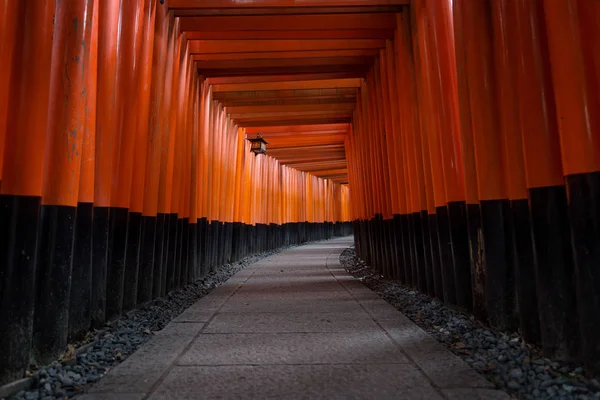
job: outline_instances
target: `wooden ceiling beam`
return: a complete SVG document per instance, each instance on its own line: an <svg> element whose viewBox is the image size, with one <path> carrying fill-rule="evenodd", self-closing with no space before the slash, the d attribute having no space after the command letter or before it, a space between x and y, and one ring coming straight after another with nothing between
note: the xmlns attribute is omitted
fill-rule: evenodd
<svg viewBox="0 0 600 400"><path fill-rule="evenodd" d="M308 51L345 50L374 49L378 49L385 48L385 40L381 39L328 39L306 40L289 40L286 39L282 40L189 40L189 47L190 54L229 53L275 52Z"/></svg>
<svg viewBox="0 0 600 400"><path fill-rule="evenodd" d="M351 6L356 7L381 6L408 5L410 0L256 0L245 2L241 2L238 0L169 0L168 5L170 9L225 9L238 8L243 9L278 8L305 8L328 7L347 7Z"/></svg>
<svg viewBox="0 0 600 400"><path fill-rule="evenodd" d="M246 68L230 69L226 70L222 69L206 69L199 71L201 76L206 78L225 77L253 76L274 75L309 74L336 73L351 73L356 77L365 77L368 71L370 65L361 64L351 65L328 65L306 66L284 67L258 68Z"/></svg>
<svg viewBox="0 0 600 400"><path fill-rule="evenodd" d="M352 120L349 118L316 118L312 119L285 120L285 124L290 126L295 125L317 124L340 123L348 123ZM281 125L282 121L258 121L254 122L245 122L244 124L240 124L241 127L255 127L259 126L263 127L268 126L276 126Z"/></svg>
<svg viewBox="0 0 600 400"><path fill-rule="evenodd" d="M378 55L378 50L374 49L351 49L347 50L333 50L311 51L292 51L270 52L252 52L230 53L205 53L192 55L192 61L214 61L251 60L263 60L286 59L317 58L352 57L374 57Z"/></svg>
<svg viewBox="0 0 600 400"><path fill-rule="evenodd" d="M332 66L353 65L361 65L368 66L373 62L373 57L363 56L361 57L343 57L301 58L267 59L237 60L222 60L196 61L195 64L201 74L205 70L234 69L246 68L244 69L258 68L262 69L267 68L295 67L316 66L323 66L328 65Z"/></svg>
<svg viewBox="0 0 600 400"><path fill-rule="evenodd" d="M213 85L212 88L213 93L224 92L249 92L272 91L295 90L328 89L337 89L360 88L362 79L354 79L315 80L308 81L288 82L278 82L256 83ZM338 92L334 92L334 94L341 94ZM356 91L351 92L356 94Z"/></svg>
<svg viewBox="0 0 600 400"><path fill-rule="evenodd" d="M274 126L265 128L261 130L261 128L249 128L245 131L248 133L267 132L298 132L319 131L349 129L349 124L327 124L325 125L316 125L294 126Z"/></svg>
<svg viewBox="0 0 600 400"><path fill-rule="evenodd" d="M257 106L278 106L295 105L299 106L304 105L318 105L341 104L354 105L356 102L356 97L345 97L311 98L285 99L258 100L260 101L244 100L232 101L234 100L219 101L226 107L234 107Z"/></svg>
<svg viewBox="0 0 600 400"><path fill-rule="evenodd" d="M251 83L279 82L286 81L326 80L359 78L363 75L355 72L341 72L339 73L323 73L319 74L315 73L309 74L281 75L246 76L238 76L220 77L208 78L207 80L209 84L214 85L218 84Z"/></svg>
<svg viewBox="0 0 600 400"><path fill-rule="evenodd" d="M247 87L251 84L240 84L212 85L213 95L213 99L221 101L234 100L252 100L289 99L314 98L332 98L346 96L356 97L357 93L357 88L335 88L293 89L277 89L278 84L283 84L288 85L292 82L271 82L270 85L274 86L274 89L268 89L266 84L256 84L250 88L253 90L246 90L243 85Z"/></svg>
<svg viewBox="0 0 600 400"><path fill-rule="evenodd" d="M329 111L351 111L355 108L354 104L348 103L343 103L339 104L327 104L305 105L284 105L262 106L247 106L227 107L226 109L227 113L233 114L258 113L285 112Z"/></svg>
<svg viewBox="0 0 600 400"><path fill-rule="evenodd" d="M394 29L358 29L328 30L295 30L273 31L216 31L212 32L204 31L189 31L185 33L188 40L253 40L278 39L276 40L289 39L295 40L304 39L389 39L393 37L394 33Z"/></svg>
<svg viewBox="0 0 600 400"><path fill-rule="evenodd" d="M207 32L224 31L274 31L297 30L334 30L357 29L394 29L396 24L394 13L351 13L347 14L278 15L253 15L207 16L185 17L180 18L180 31L203 31Z"/></svg>

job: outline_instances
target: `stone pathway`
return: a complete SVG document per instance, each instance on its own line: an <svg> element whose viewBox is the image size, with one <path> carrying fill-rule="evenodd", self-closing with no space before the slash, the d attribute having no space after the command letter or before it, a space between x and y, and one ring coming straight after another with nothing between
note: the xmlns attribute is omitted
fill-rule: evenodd
<svg viewBox="0 0 600 400"><path fill-rule="evenodd" d="M135 353L111 371L81 399L89 400L112 399L257 399L274 398L297 399L466 399L508 399L508 394L494 389L489 382L394 308L343 270L339 262L339 254L352 243L351 238L343 238L295 248L264 259L243 270L188 309Z"/></svg>

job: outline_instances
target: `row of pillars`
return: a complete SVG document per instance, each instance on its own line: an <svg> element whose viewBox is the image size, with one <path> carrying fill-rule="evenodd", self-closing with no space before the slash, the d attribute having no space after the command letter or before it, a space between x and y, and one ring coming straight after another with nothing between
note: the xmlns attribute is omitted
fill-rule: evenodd
<svg viewBox="0 0 600 400"><path fill-rule="evenodd" d="M63 352L69 339L79 339L89 330L199 278L223 264L268 249L350 233L348 188L281 165L275 159L251 154L244 130L233 124L222 105L212 99L211 88L195 68L185 39L179 31L179 21L159 0L69 0L23 1L0 0L0 213L0 384L23 376L31 361L44 364L53 360Z"/></svg>
<svg viewBox="0 0 600 400"><path fill-rule="evenodd" d="M585 363L587 373L600 374L600 164L600 2L585 0L464 0L442 1L412 0L410 10L398 15L394 40L388 42L362 85L348 146L352 207L358 255L385 274L446 302L462 307L499 330L519 331L528 342L540 345L548 356Z"/></svg>

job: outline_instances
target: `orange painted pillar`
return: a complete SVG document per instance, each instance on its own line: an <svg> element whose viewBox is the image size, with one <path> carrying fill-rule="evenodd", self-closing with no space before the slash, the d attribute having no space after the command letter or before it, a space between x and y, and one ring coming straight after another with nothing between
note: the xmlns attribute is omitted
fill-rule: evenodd
<svg viewBox="0 0 600 400"><path fill-rule="evenodd" d="M460 138L462 145L462 158L464 170L466 206L467 210L468 236L470 257L473 314L481 320L487 320L487 313L485 301L485 260L483 252L483 240L477 182L477 176L475 164L475 154L472 127L468 84L466 74L465 45L467 39L463 36L461 6L463 2L453 3L454 36L456 59L456 67L460 128Z"/></svg>
<svg viewBox="0 0 600 400"><path fill-rule="evenodd" d="M572 286L573 266L566 192L563 175L560 144L548 49L548 44L542 2L519 1L507 2L508 7L514 7L515 17L512 24L514 36L510 41L515 43L515 56L513 61L516 69L521 128L527 181L534 248L540 325L543 349L549 354L566 359L574 359L579 353L579 334L577 315L573 311L575 307L575 294Z"/></svg>
<svg viewBox="0 0 600 400"><path fill-rule="evenodd" d="M485 278L494 284L487 286L485 291L488 318L491 325L503 329L511 328L514 303L514 269L511 251L513 244L511 239L512 231L510 216L510 206L506 185L503 144L498 98L499 86L494 78L495 63L493 43L493 32L491 8L490 2L473 2L458 0L455 6L462 15L463 36L470 38L465 44L465 73L469 90L469 97L476 164L476 168L485 254Z"/></svg>
<svg viewBox="0 0 600 400"><path fill-rule="evenodd" d="M70 340L79 340L88 332L91 323L92 263L92 239L95 165L95 155L97 92L98 40L98 14L99 0L93 0L89 55L85 61L87 68L85 87L86 93L86 98L81 159L81 164L74 244L73 265L71 279L71 288L69 305L68 334Z"/></svg>
<svg viewBox="0 0 600 400"><path fill-rule="evenodd" d="M389 166L386 147L386 136L392 134L389 131L389 116L385 114L384 98L381 75L382 75L383 61L380 59L376 61L373 69L374 95L374 111L377 116L378 126L377 124L378 134L377 158L375 161L381 178L382 190L382 214L379 223L379 229L382 257L382 268L385 276L392 277L392 264L393 266L391 231L390 226L393 219L391 186Z"/></svg>
<svg viewBox="0 0 600 400"><path fill-rule="evenodd" d="M2 184L0 194L0 275L3 292L0 301L0 384L22 378L29 362L35 294L34 289L40 221L40 205L43 188L43 167L46 139L51 69L54 1L42 2L18 2L16 12L8 17L15 18L15 38L30 38L14 48L12 59L7 115L5 137Z"/></svg>
<svg viewBox="0 0 600 400"><path fill-rule="evenodd" d="M92 277L93 286L92 293L92 327L103 326L106 320L106 298L109 234L109 211L111 204L111 191L113 172L113 146L117 129L115 104L117 92L117 68L116 57L119 34L120 2L117 0L99 1L98 8L98 51L96 140L93 224Z"/></svg>
<svg viewBox="0 0 600 400"><path fill-rule="evenodd" d="M169 157L174 151L174 138L172 133L176 125L173 121L177 103L175 94L179 76L179 50L173 17L168 14L165 6L154 0L150 0L152 4L153 20L154 26L153 35L149 101L149 110L147 122L147 136L142 217L146 225L142 231L137 300L139 304L164 295L167 290L167 265L174 265L175 236L177 217L171 213L172 177L173 164Z"/></svg>
<svg viewBox="0 0 600 400"><path fill-rule="evenodd" d="M600 106L600 58L597 53L600 42L600 27L597 20L600 15L600 3L587 1L566 0L560 2L544 1L544 11L552 76L557 112L558 130L560 138L563 171L567 186L568 209L571 223L571 238L574 260L577 295L577 307L580 325L582 352L587 372L600 374L600 317L597 312L600 305L600 273L598 267L600 263L600 217L597 212L600 200Z"/></svg>
<svg viewBox="0 0 600 400"><path fill-rule="evenodd" d="M68 329L68 315L72 273L74 232L79 191L82 149L85 127L86 99L87 95L86 76L89 71L89 57L93 4L92 0L74 0L59 3L55 10L50 81L49 107L47 111L47 131L45 142L42 194L40 251L37 269L37 286L36 309L34 316L33 347L36 360L46 364L57 358L67 345Z"/></svg>
<svg viewBox="0 0 600 400"><path fill-rule="evenodd" d="M401 126L400 109L398 99L394 93L397 86L397 75L394 43L388 39L386 43L385 58L385 73L384 91L386 95L387 112L390 116L391 131L387 136L388 163L392 163L394 169L390 171L390 179L394 184L392 191L394 204L395 203L393 227L395 238L396 257L397 263L394 278L404 282L405 278L405 268L410 267L410 254L408 224L408 210L406 193L410 190L405 178L405 169L406 157L403 151L402 136Z"/></svg>
<svg viewBox="0 0 600 400"><path fill-rule="evenodd" d="M148 122L150 114L150 101L152 81L152 62L154 47L154 37L156 9L155 0L145 0L141 24L143 28L139 53L137 82L136 93L138 113L132 132L135 132L135 150L133 158L130 202L129 213L128 242L126 259L127 263L125 274L125 289L123 303L123 311L132 310L138 303L138 295L143 282L147 282L148 265L154 262L154 238L156 226L156 215L144 215L144 199L146 179L146 165L148 157Z"/></svg>
<svg viewBox="0 0 600 400"><path fill-rule="evenodd" d="M421 9L411 8L410 22L407 15L405 20L397 19L400 28L399 32L403 55L410 51L410 57L406 60L412 60L412 65L405 68L412 67L415 83L404 84L408 88L415 87L414 101L418 102L418 116L419 120L418 129L409 141L407 150L413 154L413 169L417 174L414 179L416 201L420 202L419 214L414 216L413 221L416 262L413 266L412 275L414 287L430 293L433 285L433 291L440 299L444 299L444 276L450 277L449 273L443 274L440 264L440 243L438 239L438 224L436 212L435 185L434 169L438 172L439 161L438 148L434 148L434 164L431 160L432 152L429 143L429 136L431 119L427 113L431 108L430 96L425 95L427 86L424 62L430 63L425 40L428 36L426 25L418 23L419 19L426 18L425 10L421 5ZM444 195L444 191L438 186L437 195ZM412 37L412 43L409 47L405 42ZM455 291L448 291L450 296ZM425 59L420 54L427 55ZM428 275L430 277L428 286Z"/></svg>
<svg viewBox="0 0 600 400"><path fill-rule="evenodd" d="M439 22L433 19L429 4L415 2L415 36L418 42L415 46L415 53L417 69L416 75L418 80L417 84L419 96L419 109L421 117L421 132L423 155L423 163L429 190L427 194L429 205L433 201L433 206L429 206L429 237L431 244L431 261L425 264L426 268L422 277L419 278L421 292L427 290L426 283L427 271L435 271L430 265L440 262L444 302L456 304L456 295L450 236L449 218L446 207L446 196L441 138L441 126L448 128L446 119L440 104L442 95L438 75L441 69L438 52L442 49L437 47L434 32L430 31L427 27ZM427 180L427 171L430 171L430 178Z"/></svg>
<svg viewBox="0 0 600 400"><path fill-rule="evenodd" d="M150 0L152 14L148 16L151 24L145 30L153 32L153 39L150 48L150 84L144 89L148 91L148 116L145 129L147 137L144 170L142 217L142 234L140 242L140 261L138 283L138 303L143 303L166 294L167 286L167 265L174 265L174 243L177 218L171 212L171 202L173 179L173 163L171 155L174 151L174 143L173 130L176 129L177 93L179 81L180 51L178 20L161 4L155 0Z"/></svg>
<svg viewBox="0 0 600 400"><path fill-rule="evenodd" d="M5 148L4 144L6 135L9 104L10 100L10 91L13 61L13 55L15 50L18 18L18 6L17 2L6 0L1 0L0 5L0 43L0 57L3 61L0 65L0 189L2 184L2 179L3 163Z"/></svg>
<svg viewBox="0 0 600 400"><path fill-rule="evenodd" d="M514 56L514 45L510 38L514 27L510 24L514 19L514 12L511 16L505 0L494 0L491 5L491 22L493 26L493 34L495 82L502 82L496 85L499 115L498 128L502 137L504 174L509 202L512 235L507 236L508 240L512 239L510 252L514 263L514 285L521 333L527 342L539 344L540 340L538 311L532 241L527 188L525 177L525 170L517 93L517 86L514 66L511 60Z"/></svg>
<svg viewBox="0 0 600 400"><path fill-rule="evenodd" d="M424 173L421 162L416 162L422 158L420 144L418 148L416 138L420 137L419 107L415 82L415 60L413 56L413 48L410 15L406 13L396 14L397 27L395 37L395 61L397 90L393 91L398 102L399 116L399 127L401 134L397 141L396 146L401 149L403 156L403 170L406 189L404 192L407 204L407 216L402 223L407 234L404 243L410 261L405 270L405 282L409 285L413 285L417 275L412 272L417 268L425 268L425 253L422 232L422 217L427 215L427 204L426 187L424 183ZM442 295L440 286L440 296Z"/></svg>
<svg viewBox="0 0 600 400"><path fill-rule="evenodd" d="M107 279L106 319L112 319L122 314L126 268L138 268L133 264L127 266L127 254L129 246L137 247L139 235L128 235L129 219L129 211L132 183L133 162L135 151L135 135L137 119L137 82L142 34L142 23L144 7L144 1L134 2L121 2L119 37L116 61L117 87L115 95L116 121L116 131L112 149L113 165L113 173L111 181L111 197L109 239ZM128 20L132 23L123 23ZM132 109L126 106L133 105ZM134 232L136 227L132 225Z"/></svg>

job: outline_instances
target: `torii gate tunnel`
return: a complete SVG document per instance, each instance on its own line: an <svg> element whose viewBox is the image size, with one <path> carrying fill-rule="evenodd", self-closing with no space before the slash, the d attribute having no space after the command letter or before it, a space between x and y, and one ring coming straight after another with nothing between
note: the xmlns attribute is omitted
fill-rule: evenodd
<svg viewBox="0 0 600 400"><path fill-rule="evenodd" d="M585 363L588 374L600 372L600 0L0 0L0 383L21 378L32 359L41 364L58 358L69 342L135 308L198 279L222 265L268 249L354 233L357 254L381 274L462 309L496 329L521 332L527 342L540 346L548 356ZM269 142L267 156L253 156L247 139L260 134Z"/></svg>

